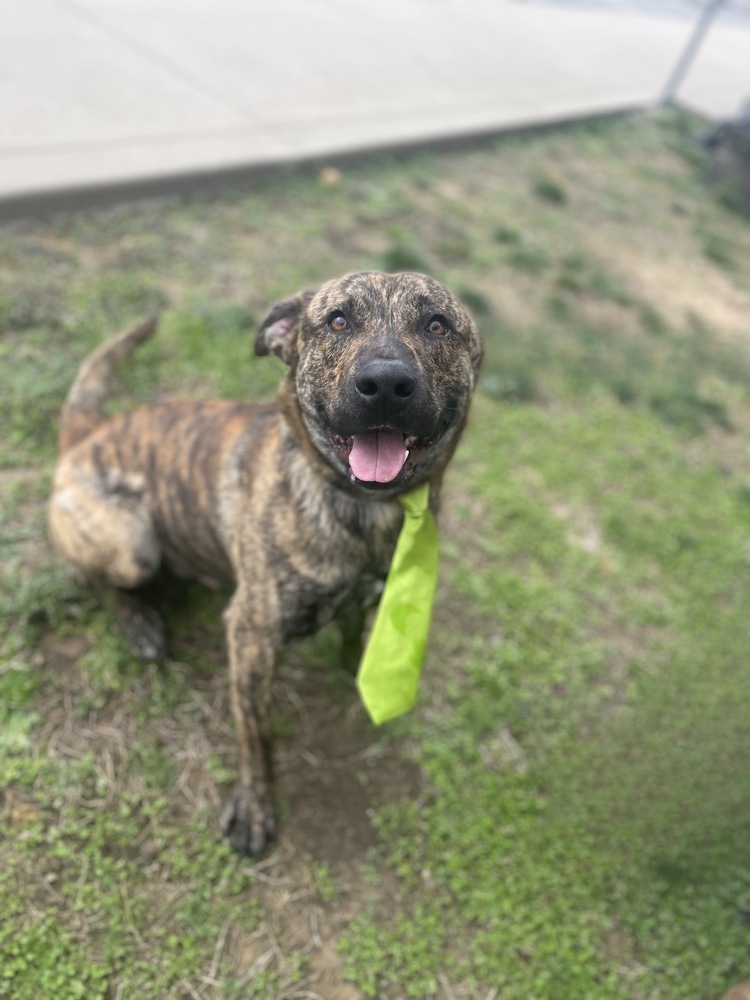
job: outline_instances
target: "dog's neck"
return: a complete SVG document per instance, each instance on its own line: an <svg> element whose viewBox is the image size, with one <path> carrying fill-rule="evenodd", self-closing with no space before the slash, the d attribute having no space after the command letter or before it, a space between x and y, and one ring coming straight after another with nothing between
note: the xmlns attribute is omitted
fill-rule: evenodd
<svg viewBox="0 0 750 1000"><path fill-rule="evenodd" d="M307 430L296 393L294 389L293 376L290 371L279 386L276 398L276 405L289 433L311 468L322 480L339 490L346 487L341 477L325 460L315 446Z"/></svg>
<svg viewBox="0 0 750 1000"><path fill-rule="evenodd" d="M283 382L276 400L282 423L282 446L289 456L288 469L290 492L298 509L302 510L307 507L315 511L315 517L318 522L323 511L332 519L325 530L330 534L343 528L346 533L362 540L371 552L371 561L386 569L403 520L403 510L395 497L364 496L348 483L342 475L331 468L312 443L294 393L284 389Z"/></svg>

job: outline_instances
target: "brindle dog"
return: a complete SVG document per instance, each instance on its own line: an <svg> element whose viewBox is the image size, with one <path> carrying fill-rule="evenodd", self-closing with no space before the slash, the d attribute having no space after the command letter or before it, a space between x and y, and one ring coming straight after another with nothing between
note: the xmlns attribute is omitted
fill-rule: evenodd
<svg viewBox="0 0 750 1000"><path fill-rule="evenodd" d="M442 476L462 432L483 355L477 328L465 308L439 282L418 274L358 273L327 283L316 292L305 291L275 305L258 331L256 355L274 353L289 365L274 406L245 402L172 402L144 407L107 420L101 415L110 374L156 328L153 319L106 342L83 364L62 412L59 461L49 508L50 533L56 548L91 581L114 589L117 617L135 653L149 659L165 655L164 627L157 612L143 604L136 590L156 574L163 560L182 573L231 582L236 589L224 616L228 644L232 708L239 740L239 779L221 825L238 853L258 856L275 833L271 781L269 702L274 663L282 643L338 616L350 648L360 647L364 615L351 609L363 578L386 574L404 515L396 497L429 479L432 507L436 512Z"/></svg>

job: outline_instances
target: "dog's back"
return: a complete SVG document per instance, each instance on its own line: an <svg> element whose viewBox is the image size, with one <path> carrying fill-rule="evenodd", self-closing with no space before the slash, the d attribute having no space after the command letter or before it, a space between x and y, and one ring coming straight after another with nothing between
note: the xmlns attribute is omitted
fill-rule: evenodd
<svg viewBox="0 0 750 1000"><path fill-rule="evenodd" d="M131 588L146 582L158 570L163 558L186 573L233 580L229 541L234 528L238 452L248 435L270 441L279 434L279 421L273 405L222 401L175 401L143 407L106 419L103 412L111 377L117 366L156 331L156 321L152 319L112 337L84 361L64 405L59 436L61 457L56 470L49 508L49 531L56 548L88 579L107 579L118 586Z"/></svg>

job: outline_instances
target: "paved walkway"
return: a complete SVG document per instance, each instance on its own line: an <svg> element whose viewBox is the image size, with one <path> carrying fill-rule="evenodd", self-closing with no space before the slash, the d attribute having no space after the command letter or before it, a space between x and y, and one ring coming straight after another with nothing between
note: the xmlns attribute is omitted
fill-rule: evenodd
<svg viewBox="0 0 750 1000"><path fill-rule="evenodd" d="M455 137L646 105L655 102L693 27L684 17L505 0L25 0L5 5L0 32L0 204L47 195L180 178L432 139ZM728 19L715 25L679 95L683 103L711 117L732 117L750 95L750 25Z"/></svg>

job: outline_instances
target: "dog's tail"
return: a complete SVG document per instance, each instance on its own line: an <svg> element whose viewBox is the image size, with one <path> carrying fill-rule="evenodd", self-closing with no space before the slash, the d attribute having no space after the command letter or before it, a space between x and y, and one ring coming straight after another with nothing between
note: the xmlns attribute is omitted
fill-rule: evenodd
<svg viewBox="0 0 750 1000"><path fill-rule="evenodd" d="M63 407L58 442L60 453L68 450L88 436L104 419L103 409L112 373L137 347L151 337L156 330L157 318L152 317L119 333L106 341L83 361Z"/></svg>

